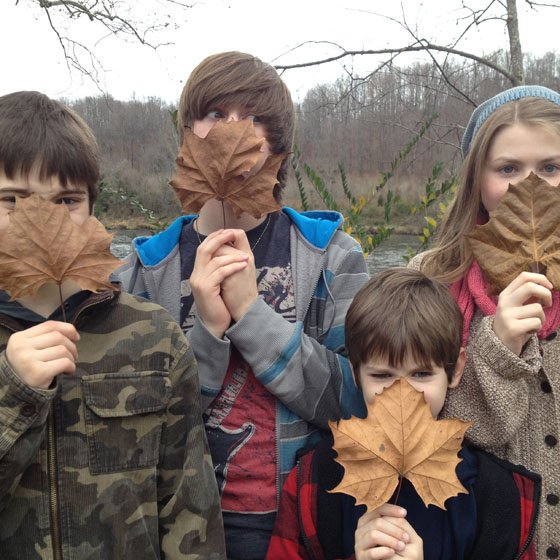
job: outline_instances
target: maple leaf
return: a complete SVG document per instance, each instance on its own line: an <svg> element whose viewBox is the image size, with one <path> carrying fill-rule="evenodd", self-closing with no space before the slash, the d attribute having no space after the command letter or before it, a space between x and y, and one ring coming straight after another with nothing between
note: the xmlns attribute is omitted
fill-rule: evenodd
<svg viewBox="0 0 560 560"><path fill-rule="evenodd" d="M29 295L34 296L43 284L51 282L59 285L65 280L73 280L83 289L94 291L105 288L114 289L108 280L109 274L123 263L110 253L111 236L97 219L90 217L80 226L72 221L68 210L65 206L48 202L35 194L25 198L16 198L15 210L11 213L8 227L0 233L0 289L5 290L14 299Z"/></svg>
<svg viewBox="0 0 560 560"><path fill-rule="evenodd" d="M177 173L170 183L180 200L183 212L198 212L207 200L214 199L228 202L237 217L246 212L257 218L281 208L273 196L273 189L277 181L277 173L285 155L272 155L267 158L262 168L253 175L248 175L262 155L261 148L265 140L256 136L252 122L248 118L240 121L227 123L220 121L211 129L205 138L201 138L187 129L177 159Z"/></svg>
<svg viewBox="0 0 560 560"><path fill-rule="evenodd" d="M545 274L556 290L560 290L560 235L557 227L560 222L560 190L532 173L526 179L514 185L510 184L507 192L502 198L486 224L477 226L466 236L474 256L491 287L490 292L494 294L503 290L516 277L523 271L533 271Z"/></svg>
<svg viewBox="0 0 560 560"><path fill-rule="evenodd" d="M426 506L433 504L445 510L444 502L449 498L467 491L458 479L455 471L460 459L458 455L465 432L471 424L457 419L434 420L422 392L417 391L404 379L399 379L374 398L374 402L368 406L368 416L364 419L355 417L337 422L329 422L334 438L333 448L337 453L336 461L344 467L344 479L330 492L341 492L354 496L357 504L365 504L370 512L389 500L396 489L400 476L409 479Z"/></svg>

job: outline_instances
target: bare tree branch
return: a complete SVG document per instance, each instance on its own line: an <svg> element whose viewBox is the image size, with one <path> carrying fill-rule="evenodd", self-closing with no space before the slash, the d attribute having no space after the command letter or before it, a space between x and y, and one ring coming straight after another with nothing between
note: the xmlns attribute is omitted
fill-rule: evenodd
<svg viewBox="0 0 560 560"><path fill-rule="evenodd" d="M133 1L127 0L27 0L28 5L37 7L45 17L59 44L68 68L77 70L81 74L89 79L101 90L100 75L104 69L100 59L94 53L94 47L109 36L132 40L154 50L171 43L160 41L164 31L178 27L166 13L166 7L188 10L198 3L179 0L155 0L150 8L156 14L146 19L149 23L147 24L133 17L132 13L137 7ZM71 24L81 19L85 19L93 25L98 27L98 36L96 42L88 45L71 32ZM20 4L22 0L16 0L16 5Z"/></svg>
<svg viewBox="0 0 560 560"><path fill-rule="evenodd" d="M546 7L559 8L560 4L556 2L551 4L542 2L536 2L529 0L525 0L526 4L532 9L536 9L540 7Z"/></svg>
<svg viewBox="0 0 560 560"><path fill-rule="evenodd" d="M392 48L360 50L346 50L342 48L342 52L337 55L317 60L286 65L275 65L275 68L280 71L284 71L292 69L316 66L339 60L348 57L371 55L400 54L407 52L434 51L456 55L485 65L491 68L511 81L515 78L512 73L506 68L485 57L476 55L472 53L451 47L434 44L423 39L420 39L421 44L413 44L402 47ZM300 47L307 44L329 44L328 42L318 41L308 41L299 45Z"/></svg>

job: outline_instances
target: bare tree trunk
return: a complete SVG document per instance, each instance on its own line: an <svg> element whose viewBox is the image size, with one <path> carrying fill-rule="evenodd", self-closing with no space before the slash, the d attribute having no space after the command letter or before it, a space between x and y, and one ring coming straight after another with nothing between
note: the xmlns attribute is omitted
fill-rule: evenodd
<svg viewBox="0 0 560 560"><path fill-rule="evenodd" d="M512 83L513 86L521 85L525 83L523 57L519 32L519 27L516 0L507 0L507 26L510 48Z"/></svg>

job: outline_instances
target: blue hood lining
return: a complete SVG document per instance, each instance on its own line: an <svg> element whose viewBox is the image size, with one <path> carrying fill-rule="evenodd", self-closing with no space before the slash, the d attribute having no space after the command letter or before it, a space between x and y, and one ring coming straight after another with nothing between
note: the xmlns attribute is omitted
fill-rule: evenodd
<svg viewBox="0 0 560 560"><path fill-rule="evenodd" d="M300 212L285 206L281 211L288 216L307 241L319 249L325 249L336 231L342 225L343 219L341 213L330 211L312 211ZM133 242L142 264L147 267L157 265L170 254L179 241L183 227L196 219L197 215L189 215L180 217L173 221L170 226L163 231L153 236L136 237Z"/></svg>

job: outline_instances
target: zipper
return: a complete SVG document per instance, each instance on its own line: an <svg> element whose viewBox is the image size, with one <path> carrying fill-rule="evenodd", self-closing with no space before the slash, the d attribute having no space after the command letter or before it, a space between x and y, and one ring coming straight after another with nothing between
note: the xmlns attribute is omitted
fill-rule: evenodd
<svg viewBox="0 0 560 560"><path fill-rule="evenodd" d="M324 254L322 257L320 267L320 274L317 275L317 277L312 286L312 290L310 292L310 296L308 300L301 316L302 323L305 325L305 320L307 316L309 309L311 305L311 302L316 291L317 287L319 283L322 278L324 279L325 287L327 284L325 274L324 267L326 258ZM297 308L297 302L296 305Z"/></svg>
<svg viewBox="0 0 560 560"><path fill-rule="evenodd" d="M76 326L79 316L85 311L100 304L104 303L111 300L115 297L115 292L108 290L99 294L95 294L86 300L76 311L73 318L72 323Z"/></svg>
<svg viewBox="0 0 560 560"><path fill-rule="evenodd" d="M54 410L52 404L47 421L47 454L48 470L49 492L50 504L51 526L51 533L53 549L53 556L55 560L62 560L61 528L60 523L57 478L56 437L55 439Z"/></svg>

